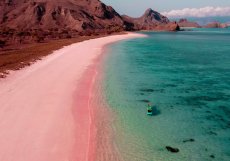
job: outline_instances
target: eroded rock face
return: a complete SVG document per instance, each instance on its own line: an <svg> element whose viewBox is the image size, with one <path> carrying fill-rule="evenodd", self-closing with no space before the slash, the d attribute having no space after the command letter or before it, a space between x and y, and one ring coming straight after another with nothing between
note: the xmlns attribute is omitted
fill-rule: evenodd
<svg viewBox="0 0 230 161"><path fill-rule="evenodd" d="M37 5L34 10L35 18L36 16L37 21L41 21L46 12L46 8L44 4L39 4L41 5Z"/></svg>

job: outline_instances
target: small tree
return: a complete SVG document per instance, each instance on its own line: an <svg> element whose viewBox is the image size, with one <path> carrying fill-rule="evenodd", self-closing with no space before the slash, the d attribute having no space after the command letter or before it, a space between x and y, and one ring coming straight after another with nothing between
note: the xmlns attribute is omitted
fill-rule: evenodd
<svg viewBox="0 0 230 161"><path fill-rule="evenodd" d="M40 43L44 42L45 38L45 36L43 35L37 34L33 36L33 37L35 41L35 42Z"/></svg>
<svg viewBox="0 0 230 161"><path fill-rule="evenodd" d="M2 48L6 45L6 41L2 40L0 40L0 48Z"/></svg>

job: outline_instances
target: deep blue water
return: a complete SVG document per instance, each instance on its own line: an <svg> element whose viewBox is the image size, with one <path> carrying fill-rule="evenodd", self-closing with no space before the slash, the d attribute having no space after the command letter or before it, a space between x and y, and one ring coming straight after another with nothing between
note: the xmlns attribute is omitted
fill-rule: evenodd
<svg viewBox="0 0 230 161"><path fill-rule="evenodd" d="M108 104L112 109L115 119L113 123L113 128L115 135L114 141L121 156L126 161L207 161L211 160L226 161L230 161L230 51L230 29L196 29L195 31L173 32L146 32L147 38L141 38L123 41L117 43L109 46L109 52L106 57L105 65L105 77L104 88ZM154 106L154 116L146 116L146 110L147 102L151 102ZM172 153L166 150L165 146L170 146L181 150L177 153Z"/></svg>

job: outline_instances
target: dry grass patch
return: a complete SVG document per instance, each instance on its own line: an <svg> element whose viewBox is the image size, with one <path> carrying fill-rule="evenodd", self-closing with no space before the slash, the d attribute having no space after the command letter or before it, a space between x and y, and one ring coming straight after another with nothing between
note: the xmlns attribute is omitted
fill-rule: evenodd
<svg viewBox="0 0 230 161"><path fill-rule="evenodd" d="M4 78L8 74L7 70L18 70L26 66L28 66L41 58L50 54L54 51L71 44L95 38L101 37L103 36L83 36L76 38L70 39L54 40L47 43L40 43L32 44L24 48L16 50L11 51L7 51L0 53L0 78Z"/></svg>

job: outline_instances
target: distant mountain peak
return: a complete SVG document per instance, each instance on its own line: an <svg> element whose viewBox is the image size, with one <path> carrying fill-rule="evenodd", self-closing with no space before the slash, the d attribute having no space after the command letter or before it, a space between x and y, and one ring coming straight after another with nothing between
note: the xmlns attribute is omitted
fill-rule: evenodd
<svg viewBox="0 0 230 161"><path fill-rule="evenodd" d="M156 23L168 23L169 21L170 20L166 17L162 15L158 12L153 10L154 9L148 8L145 12L141 18L146 22L150 22L152 21Z"/></svg>
<svg viewBox="0 0 230 161"><path fill-rule="evenodd" d="M167 30L174 31L179 29L177 24L175 23L170 23L169 19L166 17L162 15L158 12L153 10L154 9L148 8L141 17L137 18L133 18L126 15L123 15L122 17L126 24L130 26L129 28L132 28L136 30Z"/></svg>
<svg viewBox="0 0 230 161"><path fill-rule="evenodd" d="M149 8L145 11L144 15L147 15L155 11L151 8Z"/></svg>

